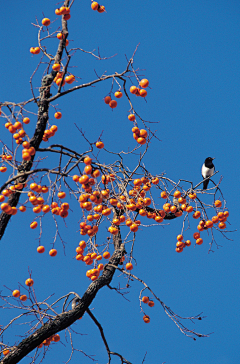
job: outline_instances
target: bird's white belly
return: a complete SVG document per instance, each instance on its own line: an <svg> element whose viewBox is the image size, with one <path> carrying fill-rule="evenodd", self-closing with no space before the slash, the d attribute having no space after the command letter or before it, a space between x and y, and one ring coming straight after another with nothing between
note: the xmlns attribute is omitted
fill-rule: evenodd
<svg viewBox="0 0 240 364"><path fill-rule="evenodd" d="M202 167L202 176L205 178L213 175L214 173L214 168L208 169L210 168L207 168L204 164Z"/></svg>

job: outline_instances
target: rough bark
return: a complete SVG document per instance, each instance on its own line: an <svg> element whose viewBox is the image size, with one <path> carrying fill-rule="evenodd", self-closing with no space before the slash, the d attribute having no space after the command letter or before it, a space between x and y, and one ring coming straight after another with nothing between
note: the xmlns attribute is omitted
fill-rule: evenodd
<svg viewBox="0 0 240 364"><path fill-rule="evenodd" d="M108 263L105 267L102 276L95 281L91 283L81 299L79 304L73 309L66 312L60 314L53 320L46 322L41 328L37 330L31 335L25 339L8 354L0 363L1 364L16 364L33 350L39 345L46 339L51 336L65 329L73 324L77 320L84 315L84 314L89 307L96 295L99 290L105 286L109 285L112 279L115 272L115 268L110 265L118 266L120 260L124 253L124 244L121 245L114 253Z"/></svg>
<svg viewBox="0 0 240 364"><path fill-rule="evenodd" d="M50 93L50 88L57 73L56 71L52 71L51 73L43 77L41 84L40 93L39 98L37 102L38 106L38 118L35 131L33 136L30 141L30 146L33 146L35 149L37 151L42 141L42 139L48 120L49 100L52 95ZM60 63L62 58L63 53L68 35L67 21L65 21L62 16L62 33L64 34L64 38L59 43L55 58L55 63ZM11 216L3 212L0 215L0 241L3 236ZM32 167L35 156L32 156L31 161L23 161L18 168L18 173L22 173L30 171ZM17 192L13 192L9 197L7 203L12 207L16 207L20 199L21 193ZM27 176L22 176L15 180L16 184L20 183L24 184L27 180ZM65 0L64 6L69 6L69 0Z"/></svg>

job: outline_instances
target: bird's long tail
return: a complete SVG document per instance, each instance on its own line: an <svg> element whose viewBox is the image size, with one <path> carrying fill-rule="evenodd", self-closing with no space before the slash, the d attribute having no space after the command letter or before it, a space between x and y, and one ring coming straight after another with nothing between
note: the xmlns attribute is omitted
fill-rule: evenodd
<svg viewBox="0 0 240 364"><path fill-rule="evenodd" d="M203 190L206 190L208 186L209 182L209 179L208 179L204 181L203 184Z"/></svg>

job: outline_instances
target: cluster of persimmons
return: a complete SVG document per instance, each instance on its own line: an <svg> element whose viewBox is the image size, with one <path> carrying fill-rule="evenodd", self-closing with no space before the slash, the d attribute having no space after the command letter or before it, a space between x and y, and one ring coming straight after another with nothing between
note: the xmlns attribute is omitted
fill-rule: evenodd
<svg viewBox="0 0 240 364"><path fill-rule="evenodd" d="M38 347L39 348L41 348L44 344L44 346L48 346L52 343L50 342L56 342L60 341L60 336L59 334L55 334L43 341ZM26 294L21 294L19 289L16 289L12 291L12 296L17 299L19 299L23 302L27 301L27 299L28 299ZM27 280L26 278L25 285L29 288L33 286L34 282L32 278L28 278ZM3 350L3 354L4 356L8 355L11 350L12 349L5 349Z"/></svg>
<svg viewBox="0 0 240 364"><path fill-rule="evenodd" d="M118 234L119 227L125 225L129 228L130 232L136 233L141 223L138 217L146 217L153 220L158 223L162 223L167 212L179 217L185 212L191 214L193 218L200 220L197 227L198 232L193 235L197 245L201 245L203 241L200 236L200 232L212 228L214 224L218 224L218 229L226 229L226 221L229 214L227 210L221 209L221 201L215 200L215 207L217 210L217 215L213 216L211 220L203 218L202 212L197 209L195 201L197 197L197 193L193 192L183 196L179 190L175 190L172 196L177 200L178 204L171 202L171 198L166 191L162 191L160 195L163 200L168 200L163 204L161 209L150 207L154 202L151 191L153 186L159 187L160 179L156 177L145 176L133 179L129 184L129 190L123 194L116 192L117 184L114 184L116 173L103 173L97 168L91 157L86 156L83 161L85 166L81 175L76 174L71 177L76 185L78 196L79 205L82 210L84 219L80 224L80 235L87 235L91 238L97 234L100 223L104 217L109 218L110 224L108 231L113 235ZM67 218L69 211L69 202L63 201L66 197L66 192L60 190L55 195L56 200L49 204L46 201L44 195L50 192L49 187L33 182L28 186L19 183L5 188L0 195L1 208L6 214L15 215L18 209L10 206L7 202L4 202L5 198L16 191L20 192L24 189L29 188L28 197L28 201L23 205L19 206L19 211L26 212L26 204L31 203L33 213L38 214L42 213L43 215L50 212L63 218ZM176 252L181 252L185 246L192 245L189 240L184 241L181 233L177 238ZM29 147L29 142L23 141L23 158L27 154L29 149L34 147ZM12 155L2 154L2 161L12 161ZM95 146L100 149L104 147L103 141L98 141ZM31 223L30 228L35 229L38 225L36 219ZM54 257L57 253L55 249L51 249L49 254ZM42 246L37 249L41 253L45 251ZM116 208L119 214L114 214ZM140 131L141 138L144 138ZM119 175L117 182L119 185ZM78 255L78 261L81 257ZM0 168L4 169L4 165ZM113 218L109 217L113 214Z"/></svg>
<svg viewBox="0 0 240 364"><path fill-rule="evenodd" d="M195 232L193 235L196 245L200 245L204 242L200 235L200 232L213 228L213 226L217 224L218 228L222 230L226 228L226 222L229 215L229 211L221 208L223 203L219 200L215 200L214 205L216 210L216 214L210 219L204 219L200 210L195 210L192 216L195 219L200 219L199 224L198 222L197 228L198 232ZM177 235L176 252L181 253L185 247L191 245L191 240L185 240L182 234ZM182 201L181 196L177 201L183 202L180 210L189 212L189 207L193 212L193 208L189 204L187 207L185 199ZM196 198L195 193L189 198Z"/></svg>
<svg viewBox="0 0 240 364"><path fill-rule="evenodd" d="M150 300L148 296L143 296L142 298L142 302L146 304L148 304L149 307L153 307L155 304L153 300ZM150 322L150 318L149 316L145 314L143 317L143 321L146 323L149 323Z"/></svg>
<svg viewBox="0 0 240 364"><path fill-rule="evenodd" d="M198 209L196 192L187 193L176 190L170 195L161 182L161 177L148 174L134 178L129 182L127 188L121 188L125 182L119 176L118 171L114 172L105 166L99 167L90 156L85 156L83 161L84 167L82 173L71 176L76 188L76 193L82 214L82 220L80 224L80 236L86 236L89 241L98 233L100 225L104 218L108 224L108 232L113 236L118 234L120 227L127 226L129 234L137 232L142 223L138 217L150 219L154 223L162 223L166 215L170 213L177 217L181 217L184 212L195 219L199 219L197 231L192 235L197 245L201 245L203 241L199 234L205 230L212 229L214 225L221 229L226 229L226 222L229 212L222 207L222 203L218 199L214 203L216 213L211 219L207 219L202 209ZM1 210L5 213L11 215L16 215L18 211L24 213L27 209L40 216L50 213L55 217L68 218L70 206L66 200L66 192L59 190L52 196L55 201L48 203L51 191L51 186L46 186L35 181L30 183L12 183L3 190L0 195ZM112 255L104 248L99 253L97 244L88 244L88 241L81 240L75 250L76 260L81 261L87 266L86 276L92 281L96 280L104 269L104 264L100 262L103 258L107 260ZM13 123L9 120L4 127L11 133L17 145L22 147L22 161L30 161L37 151L30 144L30 139L24 127L30 123L30 117L22 117L21 121L17 120ZM60 63L53 63L52 70L57 72L53 82L59 87L72 83L76 80L73 74L65 72L64 66ZM128 116L129 121L134 122L132 129L133 137L139 145L147 144L148 133L146 129L141 129L137 126L135 113L132 108ZM27 190L27 201L18 207L12 207L4 199L16 192L20 192ZM146 98L149 84L147 79L138 80L138 86L132 85L129 90L132 95ZM0 171L3 173L7 171L7 165L13 163L14 153L2 153ZM181 253L186 246L191 246L191 240L185 240L182 233L177 236L176 252ZM153 186L159 188L161 198L165 201L160 209L155 207L152 191ZM45 130L42 140L46 142L56 134L58 128L55 124ZM69 8L63 6L55 10L55 14L63 17L67 22L71 17ZM104 102L112 109L117 108L118 102L109 95L104 98ZM58 342L61 337L57 334L45 340L39 347L48 346L52 342ZM21 293L16 288L12 293L13 297L23 302L27 300L27 295ZM100 13L106 12L104 6L92 1L91 8ZM154 301L143 295L142 302L150 307L154 307ZM125 265L126 270L130 271L134 268L131 262L125 262L124 255L120 261ZM30 47L31 54L39 54L41 50L41 43L39 47ZM42 27L48 27L51 23L50 18L43 18ZM123 95L121 88L114 93L115 99L121 99ZM99 139L95 144L96 148L103 149L105 144ZM45 252L45 248L42 244L37 247L37 252L41 254ZM62 118L62 113L56 110L54 116L57 121ZM30 229L36 229L38 225L37 218L30 225ZM48 254L53 257L57 255L57 250L53 247ZM25 283L29 288L35 283L29 277ZM61 31L55 36L60 40L64 40L64 35ZM147 315L143 315L144 323L149 323L151 318ZM5 349L2 354L6 355L9 353L9 349ZM67 47L70 42L66 38L64 43Z"/></svg>
<svg viewBox="0 0 240 364"><path fill-rule="evenodd" d="M58 72L54 80L57 86L63 86L67 83L68 84L72 84L75 80L75 76L69 73L65 74L64 70L61 70L61 63L54 63L52 67L53 70ZM130 93L142 97L147 97L147 92L146 88L149 86L149 82L146 78L139 81L138 86L130 86ZM136 125L132 130L134 139L141 145L145 144L148 133L146 130L143 129L139 130ZM71 16L70 15L70 8L63 6L55 10L55 15L62 15L65 20L69 20ZM48 141L49 137L54 136L56 126L52 126L50 130L46 130L43 137L43 141ZM109 105L113 109L117 107L117 101L112 99L111 96L106 96L104 99L105 103ZM105 11L105 7L100 5L96 2L92 1L91 6L93 10L96 10L101 13ZM51 24L51 20L48 18L42 18L42 25L47 27ZM39 54L41 50L39 47L31 47L29 51L33 54ZM119 100L123 95L120 89L113 94ZM128 117L129 121L135 121L136 119L134 114L130 113ZM57 37L59 40L64 39L64 34L61 32L57 33ZM60 119L62 115L60 112L55 112L55 119ZM19 139L16 143L21 144L21 134ZM68 46L69 42L67 38L65 41L66 46ZM21 133L25 133L22 130Z"/></svg>
<svg viewBox="0 0 240 364"><path fill-rule="evenodd" d="M54 334L56 335L53 335L47 339L43 341L44 342L37 347L40 348L44 345L44 346L48 346L52 343L50 342L56 342L60 341L60 335L58 334ZM23 302L27 301L27 299L28 299L26 294L21 294L19 289L16 289L12 291L12 296L17 299L18 299ZM25 282L25 285L30 288L31 287L33 286L34 282L32 278L27 278ZM4 349L3 354L5 356L12 350L10 349Z"/></svg>

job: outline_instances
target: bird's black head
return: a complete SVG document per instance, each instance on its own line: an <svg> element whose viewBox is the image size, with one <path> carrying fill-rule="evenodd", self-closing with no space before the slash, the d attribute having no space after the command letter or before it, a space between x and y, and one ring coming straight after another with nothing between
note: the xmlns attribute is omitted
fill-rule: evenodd
<svg viewBox="0 0 240 364"><path fill-rule="evenodd" d="M205 165L206 163L210 163L216 158L209 157L205 159Z"/></svg>

